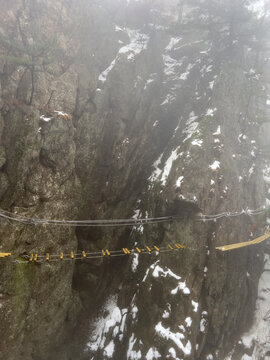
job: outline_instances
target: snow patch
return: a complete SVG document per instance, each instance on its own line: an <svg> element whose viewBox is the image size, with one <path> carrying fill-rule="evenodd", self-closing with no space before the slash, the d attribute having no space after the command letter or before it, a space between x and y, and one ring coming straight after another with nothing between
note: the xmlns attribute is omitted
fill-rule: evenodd
<svg viewBox="0 0 270 360"><path fill-rule="evenodd" d="M191 327L192 323L192 321L191 317L187 317L185 320L186 325L187 327Z"/></svg>
<svg viewBox="0 0 270 360"><path fill-rule="evenodd" d="M156 266L159 262L159 260L158 260L147 269L144 277L142 281L142 282L146 282L145 281L149 273L149 271L155 269Z"/></svg>
<svg viewBox="0 0 270 360"><path fill-rule="evenodd" d="M151 175L148 179L149 181L153 182L157 180L157 179L160 175L162 171L159 167L159 166L161 162L162 156L163 158L163 152L159 157L154 163L153 165L154 169L153 173Z"/></svg>
<svg viewBox="0 0 270 360"><path fill-rule="evenodd" d="M191 143L192 145L201 147L203 143L203 140L201 139L194 139Z"/></svg>
<svg viewBox="0 0 270 360"><path fill-rule="evenodd" d="M174 358L176 358L176 353L175 349L171 347L168 351L170 356Z"/></svg>
<svg viewBox="0 0 270 360"><path fill-rule="evenodd" d="M253 353L251 358L249 359L253 360L261 358L265 358L266 353L270 350L269 337L270 339L270 311L269 307L270 301L270 256L267 254L265 254L265 265L264 270L259 281L258 292L258 298L257 298L254 322L250 330L242 336L242 341L245 346L250 349L254 345Z"/></svg>
<svg viewBox="0 0 270 360"><path fill-rule="evenodd" d="M162 318L169 318L170 314L166 309L163 313Z"/></svg>
<svg viewBox="0 0 270 360"><path fill-rule="evenodd" d="M129 61L134 61L136 55L140 54L141 52L147 48L147 45L149 40L149 36L140 32L137 30L126 28L127 33L130 39L130 43L119 50L119 54L126 54Z"/></svg>
<svg viewBox="0 0 270 360"><path fill-rule="evenodd" d="M213 133L213 135L220 135L221 133L221 129L220 125L219 125L216 131L216 132Z"/></svg>
<svg viewBox="0 0 270 360"><path fill-rule="evenodd" d="M87 344L88 348L93 351L97 351L99 348L103 350L107 334L111 328L121 323L122 317L121 311L117 305L117 296L115 295L109 297L106 302L103 308L103 314L108 313L108 314L105 318L102 316L97 319L94 324L94 329L91 336L90 340ZM114 349L114 344L110 343L104 350L107 353L112 355L107 355L108 357L112 356ZM118 330L115 332L115 336L118 334L119 328L118 326Z"/></svg>
<svg viewBox="0 0 270 360"><path fill-rule="evenodd" d="M193 311L196 312L198 311L198 304L199 306L198 302L196 302L192 300L191 302L193 307Z"/></svg>
<svg viewBox="0 0 270 360"><path fill-rule="evenodd" d="M181 187L184 177L185 176L180 176L176 181L175 187L176 186L177 187Z"/></svg>
<svg viewBox="0 0 270 360"><path fill-rule="evenodd" d="M52 118L46 117L44 116L46 115L41 115L40 118L41 119L46 122L48 122L52 120Z"/></svg>
<svg viewBox="0 0 270 360"><path fill-rule="evenodd" d="M139 30L137 30L126 28L125 30L127 34L129 37L130 43L120 48L115 58L110 64L99 76L98 80L104 83L106 80L108 75L114 67L116 63L120 58L121 54L125 54L127 56L127 60L132 62L134 61L136 56L140 54L141 52L147 48L147 45L149 40L149 36L143 33L139 32ZM119 31L123 31L123 29L119 27L115 26Z"/></svg>
<svg viewBox="0 0 270 360"><path fill-rule="evenodd" d="M110 72L114 67L116 63L116 57L107 68L99 75L98 80L102 82L105 82L106 81L107 77Z"/></svg>
<svg viewBox="0 0 270 360"><path fill-rule="evenodd" d="M270 183L270 166L268 165L266 165L263 170L263 177L265 182Z"/></svg>
<svg viewBox="0 0 270 360"><path fill-rule="evenodd" d="M136 271L138 267L139 259L139 255L138 253L134 253L131 265L131 268L133 272L137 272Z"/></svg>
<svg viewBox="0 0 270 360"><path fill-rule="evenodd" d="M255 164L252 164L252 165L248 171L249 175L249 177L253 174L255 173Z"/></svg>
<svg viewBox="0 0 270 360"><path fill-rule="evenodd" d="M166 277L169 276L175 278L176 280L180 280L181 278L181 277L173 273L170 269L166 270L162 269L159 265L156 265L152 274L154 278L155 277L156 278L160 276L162 277ZM151 267L152 269L152 266Z"/></svg>
<svg viewBox="0 0 270 360"><path fill-rule="evenodd" d="M210 108L209 108L206 113L206 116L214 116L214 114L217 109L217 108L212 109Z"/></svg>
<svg viewBox="0 0 270 360"><path fill-rule="evenodd" d="M179 290L183 292L185 295L189 295L190 294L190 290L189 289L186 285L186 284L185 280L184 282L179 282L178 286L174 289L171 292L172 295L178 294L177 293Z"/></svg>
<svg viewBox="0 0 270 360"><path fill-rule="evenodd" d="M201 319L200 324L200 330L203 334L205 332L206 328L206 319L202 318L204 319Z"/></svg>
<svg viewBox="0 0 270 360"><path fill-rule="evenodd" d="M198 117L197 115L196 117L193 111L189 114L189 118L186 124L187 125L186 127L183 131L184 134L186 134L186 138L182 141L184 142L186 141L193 136L193 135L197 130L199 123L195 121L196 119L197 121Z"/></svg>
<svg viewBox="0 0 270 360"><path fill-rule="evenodd" d="M58 113L56 114L60 116L67 117L68 116L69 118L69 114L66 113L62 111L56 111L55 109L54 113Z"/></svg>
<svg viewBox="0 0 270 360"><path fill-rule="evenodd" d="M165 99L160 105L160 106L164 106L164 105L172 103L176 98L177 97L173 94L169 94L171 93L167 94Z"/></svg>
<svg viewBox="0 0 270 360"><path fill-rule="evenodd" d="M138 219L140 215L140 209L135 209L134 211L134 215L131 217L134 219Z"/></svg>
<svg viewBox="0 0 270 360"><path fill-rule="evenodd" d="M150 348L147 353L146 356L146 358L144 359L149 360L155 360L161 358L161 354L158 352L156 348Z"/></svg>
<svg viewBox="0 0 270 360"><path fill-rule="evenodd" d="M114 342L112 341L105 347L104 351L104 355L110 358L113 356L114 350Z"/></svg>
<svg viewBox="0 0 270 360"><path fill-rule="evenodd" d="M260 17L264 16L265 12L265 6L266 4L264 0L256 0L251 2L250 2L248 6L247 7L250 11L258 15L258 17Z"/></svg>
<svg viewBox="0 0 270 360"><path fill-rule="evenodd" d="M210 166L209 164L209 168L211 168L213 170L218 170L216 169L220 168L220 161L215 160Z"/></svg>
<svg viewBox="0 0 270 360"><path fill-rule="evenodd" d="M142 358L141 351L134 351L133 348L137 340L135 337L134 333L133 332L129 340L129 345L127 353L127 360L140 360Z"/></svg>
<svg viewBox="0 0 270 360"><path fill-rule="evenodd" d="M173 37L171 38L169 43L165 49L166 53L168 51L171 51L175 45L179 43L182 39L181 37Z"/></svg>
<svg viewBox="0 0 270 360"><path fill-rule="evenodd" d="M209 83L209 87L212 91L213 89L215 80L214 82L214 80L210 82Z"/></svg>
<svg viewBox="0 0 270 360"><path fill-rule="evenodd" d="M186 72L182 73L179 78L179 79L184 80L186 80L190 72L190 70L195 66L191 64L189 64L186 69Z"/></svg>
<svg viewBox="0 0 270 360"><path fill-rule="evenodd" d="M164 69L164 73L168 78L169 76L172 80L176 80L178 78L178 74L181 66L182 66L182 62L177 61L179 60L174 59L170 56L166 54L164 55L163 53L162 58L163 56Z"/></svg>
<svg viewBox="0 0 270 360"><path fill-rule="evenodd" d="M186 345L183 345L182 340L186 337L181 333L180 332L174 333L168 328L163 327L162 323L160 322L155 326L155 330L159 335L167 340L170 340L174 342L178 348L179 348L183 351L185 355L190 355L192 349L190 341L187 341Z"/></svg>
<svg viewBox="0 0 270 360"><path fill-rule="evenodd" d="M171 154L167 160L164 167L162 175L161 180L162 185L165 186L169 173L170 173L173 162L177 159L178 155L178 153L179 147L174 150L173 150Z"/></svg>

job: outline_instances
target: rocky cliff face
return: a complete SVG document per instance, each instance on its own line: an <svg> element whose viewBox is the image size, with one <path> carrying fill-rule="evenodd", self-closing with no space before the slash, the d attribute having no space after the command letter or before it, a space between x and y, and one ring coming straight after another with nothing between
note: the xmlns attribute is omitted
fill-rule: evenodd
<svg viewBox="0 0 270 360"><path fill-rule="evenodd" d="M267 8L255 8L244 1L158 1L14 0L3 1L0 17L0 208L26 217L49 219L102 219L177 215L177 222L130 227L100 228L24 224L3 219L0 227L2 251L12 251L13 259L25 253L55 253L85 250L92 251L150 246L166 247L177 242L186 246L185 250L148 255L137 255L72 262L39 264L23 264L1 259L0 308L0 356L6 359L129 359L223 359L233 348L238 336L251 325L264 256L263 245L221 255L214 248L219 245L247 240L250 231L257 235L263 232L266 215L229 217L207 222L198 221L198 213L212 214L258 208L265 204L267 188L264 180L269 180L269 65ZM241 347L230 354L232 359L240 359L246 349ZM263 351L257 356L265 358Z"/></svg>

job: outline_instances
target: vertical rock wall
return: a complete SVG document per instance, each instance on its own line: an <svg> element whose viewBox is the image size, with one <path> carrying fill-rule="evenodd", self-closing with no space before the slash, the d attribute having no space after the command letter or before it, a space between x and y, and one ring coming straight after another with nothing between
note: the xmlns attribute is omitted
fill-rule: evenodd
<svg viewBox="0 0 270 360"><path fill-rule="evenodd" d="M263 261L263 248L259 247L222 255L215 252L215 246L247 240L250 230L255 228L254 235L261 233L265 224L263 216L254 218L245 215L205 223L196 221L199 212L210 214L262 207L266 199L262 173L268 152L263 129L267 127L269 86L267 76L266 31L267 15L257 18L246 5L238 3L197 1L187 4L176 1L45 1L4 1L0 25L0 81L1 85L0 146L0 204L3 209L33 218L82 219L149 217L177 214L178 222L127 228L102 229L28 225L5 221L1 222L1 250L11 250L16 256L32 252L44 253L77 250L97 251L101 249L154 245L161 247L178 242L187 247L180 252L125 257L74 263L22 264L1 261L0 314L3 326L0 331L0 355L9 359L182 359L220 359L233 344L234 337L249 324L256 298L257 285Z"/></svg>

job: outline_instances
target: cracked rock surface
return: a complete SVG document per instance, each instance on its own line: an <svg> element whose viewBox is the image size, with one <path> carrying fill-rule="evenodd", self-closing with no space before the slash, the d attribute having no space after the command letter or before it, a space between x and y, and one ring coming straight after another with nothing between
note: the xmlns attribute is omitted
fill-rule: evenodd
<svg viewBox="0 0 270 360"><path fill-rule="evenodd" d="M243 1L201 1L71 0L2 0L0 17L0 208L30 218L69 220L141 218L176 215L177 221L128 227L79 227L26 224L0 219L0 251L11 251L14 259L26 254L111 250L152 247L167 248L168 252L103 258L94 260L39 263L16 263L7 258L0 261L0 358L13 360L134 360L175 359L206 360L241 359L245 356L267 356L267 350L261 352L249 342L238 344L242 333L251 330L259 281L269 249L261 245L223 254L216 251L215 246L244 241L263 234L268 212L255 216L247 216L248 209L256 209L268 204L270 176L269 151L269 15L266 7L258 9ZM246 210L244 215L203 222L198 215L235 212ZM167 247L176 243L184 245L185 249L172 251Z"/></svg>

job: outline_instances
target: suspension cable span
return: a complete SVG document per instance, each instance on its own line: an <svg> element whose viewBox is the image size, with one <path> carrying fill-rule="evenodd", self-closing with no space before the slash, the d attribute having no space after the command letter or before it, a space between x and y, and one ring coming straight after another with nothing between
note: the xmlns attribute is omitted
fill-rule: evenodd
<svg viewBox="0 0 270 360"><path fill-rule="evenodd" d="M112 226L136 226L148 224L152 224L166 222L174 221L178 218L176 215L160 217L144 218L114 219L84 220L66 220L46 219L26 217L21 216L14 213L10 212L0 209L0 218L2 218L18 222L25 224L36 225L48 225L71 226L97 226L101 227ZM217 214L213 214L209 215L203 214L199 215L198 221L206 222L211 221L215 221L218 219L225 217L233 217L240 216L245 214L250 216L254 216L259 215L267 211L270 207L263 206L254 210L248 209L235 212L224 212Z"/></svg>
<svg viewBox="0 0 270 360"><path fill-rule="evenodd" d="M225 217L234 217L244 215L252 216L256 216L261 214L267 211L270 207L263 206L254 210L249 209L247 208L246 210L242 209L241 211L235 212L225 212L217 214L210 215L200 214L199 217L198 221L206 222L209 221L215 221L218 219Z"/></svg>
<svg viewBox="0 0 270 360"><path fill-rule="evenodd" d="M148 218L135 218L123 219L85 220L66 220L44 219L27 217L23 217L7 211L0 209L0 217L9 220L11 220L26 224L36 225L47 224L53 225L74 226L132 226L148 224L159 223L173 221L175 218L175 216L169 216Z"/></svg>

